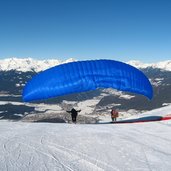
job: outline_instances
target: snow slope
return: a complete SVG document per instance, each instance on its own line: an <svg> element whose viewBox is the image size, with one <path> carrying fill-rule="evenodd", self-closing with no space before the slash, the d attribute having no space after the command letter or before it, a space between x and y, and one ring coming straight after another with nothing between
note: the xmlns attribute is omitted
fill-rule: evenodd
<svg viewBox="0 0 171 171"><path fill-rule="evenodd" d="M171 121L167 121L148 123L124 124L68 124L46 123L32 123L18 122L0 121L0 149L1 153L0 158L0 170L6 171L21 170L31 170L35 171L50 170L50 171L55 170L84 171L101 170L110 171L114 170L125 171L129 170L134 171L138 171L161 170L166 171L171 170ZM152 111L142 115L143 116L151 116L171 114L171 105L157 110Z"/></svg>

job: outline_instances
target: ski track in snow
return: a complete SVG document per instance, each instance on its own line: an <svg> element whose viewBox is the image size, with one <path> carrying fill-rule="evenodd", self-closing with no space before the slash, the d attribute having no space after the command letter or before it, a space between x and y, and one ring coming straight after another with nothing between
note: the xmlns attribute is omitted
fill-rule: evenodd
<svg viewBox="0 0 171 171"><path fill-rule="evenodd" d="M82 124L69 124L35 123L9 122L7 121L0 121L0 149L1 153L0 158L0 170L6 171L21 170L31 171L54 170L79 171L96 170L100 171L104 170L111 171L138 171L171 170L171 130L170 132L171 125L171 121L164 121L151 123L119 124L109 124L105 125L101 124L88 124L90 125Z"/></svg>

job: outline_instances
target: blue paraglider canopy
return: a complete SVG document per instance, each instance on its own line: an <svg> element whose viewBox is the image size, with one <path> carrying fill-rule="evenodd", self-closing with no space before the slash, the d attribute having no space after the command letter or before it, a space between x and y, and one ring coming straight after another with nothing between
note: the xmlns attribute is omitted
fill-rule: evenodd
<svg viewBox="0 0 171 171"><path fill-rule="evenodd" d="M122 62L111 60L91 60L87 61L82 61L74 62L58 65L56 66L41 72L32 78L25 86L23 92L23 100L26 102L30 101L46 99L50 98L69 94L74 93L83 92L91 90L94 90L98 88L113 88L118 90L131 92L143 95L151 99L153 95L152 87L147 77L141 71L134 67L130 65L126 64Z"/></svg>

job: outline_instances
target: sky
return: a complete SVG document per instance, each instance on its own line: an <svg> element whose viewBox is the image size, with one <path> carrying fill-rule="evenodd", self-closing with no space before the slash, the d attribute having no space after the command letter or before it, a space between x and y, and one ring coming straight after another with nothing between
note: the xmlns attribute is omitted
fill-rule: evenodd
<svg viewBox="0 0 171 171"><path fill-rule="evenodd" d="M40 59L63 59L74 58L78 60L97 59L113 59L122 61L137 60L144 62L155 62L171 59L171 0L0 0L0 58L2 59L12 57L16 57L20 58L29 57Z"/></svg>

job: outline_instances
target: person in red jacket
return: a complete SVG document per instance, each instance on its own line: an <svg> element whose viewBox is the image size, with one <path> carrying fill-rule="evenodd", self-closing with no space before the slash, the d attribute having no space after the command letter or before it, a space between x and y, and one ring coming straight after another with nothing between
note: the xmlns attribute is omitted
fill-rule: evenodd
<svg viewBox="0 0 171 171"><path fill-rule="evenodd" d="M116 109L112 109L111 114L111 116L112 122L116 121L116 120L119 115L118 111Z"/></svg>

